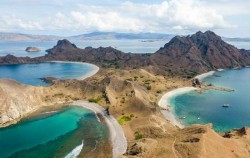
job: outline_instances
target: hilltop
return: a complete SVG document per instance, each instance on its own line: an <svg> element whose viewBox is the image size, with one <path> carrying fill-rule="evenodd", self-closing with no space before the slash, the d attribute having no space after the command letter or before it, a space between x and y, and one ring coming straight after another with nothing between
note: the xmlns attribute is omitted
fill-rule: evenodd
<svg viewBox="0 0 250 158"><path fill-rule="evenodd" d="M10 64L30 62L39 62L56 60L67 61L76 61L93 63L103 68L132 69L143 68L154 74L158 74L171 76L174 75L190 78L199 73L203 73L211 70L240 67L244 67L250 65L250 56L249 51L243 49L239 49L223 41L221 37L210 31L208 31L203 33L199 32L190 36L176 36L172 39L156 52L152 54L141 54L125 53L114 48L110 47L101 47L97 48L87 47L84 49L79 48L68 40L59 40L56 46L51 49L47 50L48 54L44 56L35 58L22 57L18 58L10 55L0 58L0 64Z"/></svg>

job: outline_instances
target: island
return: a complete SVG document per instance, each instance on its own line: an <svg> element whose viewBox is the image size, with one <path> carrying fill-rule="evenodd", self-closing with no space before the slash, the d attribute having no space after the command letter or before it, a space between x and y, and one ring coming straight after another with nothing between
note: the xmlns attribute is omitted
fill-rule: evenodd
<svg viewBox="0 0 250 158"><path fill-rule="evenodd" d="M35 47L28 47L24 50L27 52L40 52L41 50L39 48Z"/></svg>
<svg viewBox="0 0 250 158"><path fill-rule="evenodd" d="M199 74L219 69L239 67L245 67L250 65L250 51L239 49L223 41L221 37L210 31L206 32L199 32L190 36L176 36L156 52L152 54L141 54L125 53L110 47L102 47L96 48L88 47L81 49L67 40L59 40L56 46L48 50L45 56L33 58L25 57L17 57L9 55L0 58L0 64L11 64L34 63L53 61L63 61L86 62L94 64L100 67L99 73L83 80L64 80L47 78L49 81L53 80L52 85L48 87L35 87L21 84L11 80L0 80L0 93L2 97L0 100L0 109L1 113L0 122L0 126L5 126L15 123L25 116L39 107L43 106L53 105L59 102L64 103L69 103L78 100L86 100L108 109L108 113L114 117L122 127L127 140L127 150L123 153L123 157L202 157L250 157L249 150L250 132L249 128L245 127L224 133L216 133L213 129L211 124L203 125L195 125L184 127L180 127L173 123L173 119L170 116L168 120L164 115L164 111L169 111L159 106L158 102L166 93L179 88L193 86L197 88L201 87L217 89L214 87L205 86L198 80L193 78ZM222 90L229 91L227 88Z"/></svg>

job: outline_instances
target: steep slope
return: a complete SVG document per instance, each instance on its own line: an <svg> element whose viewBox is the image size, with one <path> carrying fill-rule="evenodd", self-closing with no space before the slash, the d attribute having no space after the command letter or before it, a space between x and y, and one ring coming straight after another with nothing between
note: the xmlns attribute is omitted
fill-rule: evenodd
<svg viewBox="0 0 250 158"><path fill-rule="evenodd" d="M191 36L182 37L178 36L175 37L168 43L164 47L159 49L155 54L141 54L125 53L110 47L101 47L97 48L87 47L83 49L78 48L66 39L58 41L57 45L46 51L49 53L44 56L35 58L23 57L18 58L11 55L0 57L0 64L32 63L56 60L67 61L72 61L87 62L95 64L103 68L116 68L128 69L143 68L154 74L158 74L172 76L181 76L186 78L190 78L200 73L221 68L227 68L242 67L250 65L250 52L246 50L241 50L225 42L217 35L210 31L204 32L206 33L198 32Z"/></svg>
<svg viewBox="0 0 250 158"><path fill-rule="evenodd" d="M136 54L126 53L122 52L111 47L105 47L107 48L101 47L97 48L87 47L84 49L77 48L74 44L70 43L68 40L64 39L65 40L59 40L57 44L54 48L47 50L48 54L46 56L38 58L41 61L58 60L62 60L77 61L93 63L99 66L106 68L106 67L123 68L137 68L144 65L147 60L148 60L147 55Z"/></svg>
<svg viewBox="0 0 250 158"><path fill-rule="evenodd" d="M160 67L164 69L170 69L178 71L176 72L188 71L192 71L200 73L220 68L230 68L237 67L246 66L250 64L250 53L244 50L240 50L233 46L225 42L217 35L210 31L204 32L206 33L198 32L191 36L182 37L178 36L174 37L171 41L153 55L151 57L152 62Z"/></svg>

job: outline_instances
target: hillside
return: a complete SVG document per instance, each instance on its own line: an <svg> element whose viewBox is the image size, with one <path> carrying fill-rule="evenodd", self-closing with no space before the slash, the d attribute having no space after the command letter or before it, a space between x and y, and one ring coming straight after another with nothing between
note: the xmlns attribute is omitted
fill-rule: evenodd
<svg viewBox="0 0 250 158"><path fill-rule="evenodd" d="M250 65L250 53L245 50L241 50L223 41L221 37L210 31L204 32L206 33L198 32L193 35L184 37L176 36L168 43L154 54L151 57L152 61L157 65L161 67L161 69L167 69L174 70L180 72L191 71L200 73L221 68L229 68L240 67Z"/></svg>
<svg viewBox="0 0 250 158"><path fill-rule="evenodd" d="M66 39L58 41L57 45L51 49L47 50L48 54L42 57L32 58L19 58L9 55L4 57L0 57L0 64L8 64L38 62L57 60L66 61L77 61L93 63L103 68L129 69L144 68L152 73L171 76L174 75L190 78L197 74L221 68L229 68L242 67L250 65L250 53L245 50L237 48L223 41L221 37L210 31L204 32L206 33L198 32L194 35L181 37L179 36L175 37L163 47L153 54L141 54L125 53L111 47L101 47L97 48L87 47L84 49L79 48Z"/></svg>

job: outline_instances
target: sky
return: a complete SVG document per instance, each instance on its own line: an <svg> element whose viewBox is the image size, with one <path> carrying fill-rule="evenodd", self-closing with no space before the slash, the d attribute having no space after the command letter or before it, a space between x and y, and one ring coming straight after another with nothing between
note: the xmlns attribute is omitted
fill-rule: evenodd
<svg viewBox="0 0 250 158"><path fill-rule="evenodd" d="M138 33L143 32L174 34L186 35L201 31L211 30L224 37L250 37L250 0L132 0L128 1L120 0L1 0L0 9L0 32L15 32L33 34L55 35L66 36L75 35L97 31L108 32Z"/></svg>

